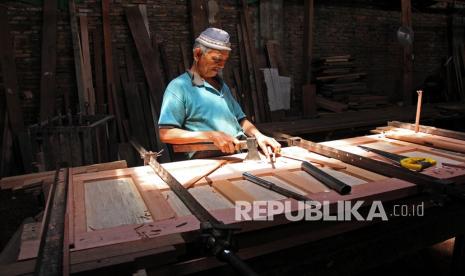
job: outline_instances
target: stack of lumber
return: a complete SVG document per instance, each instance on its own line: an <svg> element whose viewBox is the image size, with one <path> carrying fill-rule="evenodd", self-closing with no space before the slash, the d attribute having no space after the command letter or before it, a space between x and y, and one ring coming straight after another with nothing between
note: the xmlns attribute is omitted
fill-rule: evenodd
<svg viewBox="0 0 465 276"><path fill-rule="evenodd" d="M344 95L353 94L362 94L367 92L367 86L364 80L366 73L356 70L353 63L353 58L349 55L344 55L340 56L335 56L320 58L315 61L314 66L316 67L315 76L320 93L327 97L331 97L335 99L339 99L344 97Z"/></svg>
<svg viewBox="0 0 465 276"><path fill-rule="evenodd" d="M374 108L380 105L384 105L388 103L387 97L383 96L376 96L370 95L365 79L366 73L356 69L354 65L353 58L349 55L341 55L322 58L317 59L314 63L315 68L315 78L317 85L319 94L325 97L325 99L317 98L317 105L322 108L330 110L334 112L340 112L350 108L357 109Z"/></svg>
<svg viewBox="0 0 465 276"><path fill-rule="evenodd" d="M348 104L350 108L357 109L375 108L379 106L387 105L388 103L388 97L384 96L374 95L349 95L348 98Z"/></svg>

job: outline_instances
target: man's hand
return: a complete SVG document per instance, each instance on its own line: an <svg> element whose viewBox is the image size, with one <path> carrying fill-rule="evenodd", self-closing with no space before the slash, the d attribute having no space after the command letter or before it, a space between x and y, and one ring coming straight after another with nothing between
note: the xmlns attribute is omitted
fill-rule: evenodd
<svg viewBox="0 0 465 276"><path fill-rule="evenodd" d="M269 146L272 148L272 152L276 154L280 153L281 147L281 146L276 140L260 133L255 135L255 137L259 146L265 155L267 159L271 161L270 156L271 152L269 152L267 147Z"/></svg>
<svg viewBox="0 0 465 276"><path fill-rule="evenodd" d="M227 153L232 154L230 153L235 153L236 148L236 144L238 144L239 140L232 136L220 131L210 131L212 132L208 132L209 139L213 142L215 146L219 148L223 153Z"/></svg>

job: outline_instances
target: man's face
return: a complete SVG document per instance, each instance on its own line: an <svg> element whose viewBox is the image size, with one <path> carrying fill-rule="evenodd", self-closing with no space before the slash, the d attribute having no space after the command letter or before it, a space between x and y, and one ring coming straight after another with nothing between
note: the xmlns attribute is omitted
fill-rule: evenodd
<svg viewBox="0 0 465 276"><path fill-rule="evenodd" d="M195 52L197 60L197 65L200 75L204 78L210 78L215 77L218 73L220 71L224 68L226 62L229 57L229 51L225 50L209 50L205 53L202 54L201 50L198 47Z"/></svg>

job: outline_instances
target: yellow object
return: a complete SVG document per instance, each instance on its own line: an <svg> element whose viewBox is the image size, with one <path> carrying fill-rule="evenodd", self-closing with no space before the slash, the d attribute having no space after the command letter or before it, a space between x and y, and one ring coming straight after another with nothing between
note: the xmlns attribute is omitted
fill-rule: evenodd
<svg viewBox="0 0 465 276"><path fill-rule="evenodd" d="M436 161L430 158L420 157L409 157L401 160L400 163L402 167L415 171L420 171L424 169L425 168L430 167L436 165Z"/></svg>

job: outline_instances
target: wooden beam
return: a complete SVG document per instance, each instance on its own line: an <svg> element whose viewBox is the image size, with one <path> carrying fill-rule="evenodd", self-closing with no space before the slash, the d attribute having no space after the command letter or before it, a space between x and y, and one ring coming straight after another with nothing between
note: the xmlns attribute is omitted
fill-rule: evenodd
<svg viewBox="0 0 465 276"><path fill-rule="evenodd" d="M260 45L264 48L269 40L273 40L278 42L278 44L281 44L283 40L283 28L284 24L283 7L283 0L261 0L259 9L260 23L259 21L260 29Z"/></svg>
<svg viewBox="0 0 465 276"><path fill-rule="evenodd" d="M8 112L10 125L12 133L15 135L24 130L25 126L24 125L23 114L19 96L15 61L13 45L13 38L10 34L7 11L6 7L0 6L0 37L2 38L0 42L0 47L1 63L3 84L5 88L6 104Z"/></svg>
<svg viewBox="0 0 465 276"><path fill-rule="evenodd" d="M14 51L13 46L13 37L11 36L8 21L7 9L0 5L0 37L2 38L0 42L0 64L2 71L2 77L5 90L6 104L11 131L15 140L19 146L19 151L21 156L24 172L32 172L32 158L30 140L25 130L22 107L20 102L16 68Z"/></svg>
<svg viewBox="0 0 465 276"><path fill-rule="evenodd" d="M69 3L69 10L71 31L73 48L74 52L74 60L76 80L78 97L79 105L79 110L84 113L86 109L85 108L87 99L86 98L85 86L83 72L82 52L80 39L77 20L76 16L76 12L75 1L71 0Z"/></svg>
<svg viewBox="0 0 465 276"><path fill-rule="evenodd" d="M152 102L158 115L159 114L162 100L162 96L165 88L164 80L159 67L155 60L160 60L157 53L153 50L151 41L146 31L142 16L138 7L134 6L135 7L127 7L125 10L126 15L129 25L144 71L149 89Z"/></svg>
<svg viewBox="0 0 465 276"><path fill-rule="evenodd" d="M208 5L207 0L190 0L189 3L190 12L191 28L192 40L194 40L203 30L207 28L209 24L208 21Z"/></svg>
<svg viewBox="0 0 465 276"><path fill-rule="evenodd" d="M312 117L316 115L316 88L314 84L306 84L302 86L302 112L304 116L308 117Z"/></svg>
<svg viewBox="0 0 465 276"><path fill-rule="evenodd" d="M41 73L40 96L40 121L44 121L55 114L56 88L56 61L57 21L57 0L45 0L43 8L42 46L41 51Z"/></svg>
<svg viewBox="0 0 465 276"><path fill-rule="evenodd" d="M435 135L461 140L465 140L465 133L463 132L455 131L429 126L420 125L419 129L421 133L422 132L430 134ZM414 130L415 126L413 124L400 122L396 121L390 121L389 123L388 121L388 126L407 129Z"/></svg>
<svg viewBox="0 0 465 276"><path fill-rule="evenodd" d="M412 105L412 100L413 74L413 45L405 45L402 52L403 58L403 94L402 98L405 105ZM411 0L401 0L401 25L408 28L412 29L412 19Z"/></svg>
<svg viewBox="0 0 465 276"><path fill-rule="evenodd" d="M101 32L96 30L91 31L93 42L94 63L95 81L95 90L96 108L96 112L100 114L104 114L108 112L107 111L104 92L103 75L102 52L102 43Z"/></svg>
<svg viewBox="0 0 465 276"><path fill-rule="evenodd" d="M119 136L121 141L124 141L125 139L124 133L122 125L122 121L116 94L116 88L113 71L114 67L112 57L112 40L110 23L109 12L109 0L102 0L102 23L103 27L104 47L105 66L106 76L106 84L107 94L109 106L109 110L110 114L114 114L116 118L116 122Z"/></svg>
<svg viewBox="0 0 465 276"><path fill-rule="evenodd" d="M305 83L310 84L312 77L312 72L311 68L312 58L313 36L314 14L314 0L305 0L304 5L304 38L303 43L304 41L303 50L304 54L303 59L303 67L304 79Z"/></svg>
<svg viewBox="0 0 465 276"><path fill-rule="evenodd" d="M87 15L82 15L79 17L80 21L81 40L82 58L82 73L84 81L85 93L86 93L85 98L87 99L86 108L86 114L93 115L95 114L95 94L93 85L91 64L89 44L89 35L88 30Z"/></svg>
<svg viewBox="0 0 465 276"><path fill-rule="evenodd" d="M252 97L252 103L254 111L254 116L250 119L255 122L260 122L265 121L265 117L263 109L261 105L263 102L261 99L258 87L257 86L257 76L259 76L258 69L255 68L256 63L255 50L254 43L250 41L252 40L252 36L249 32L250 28L246 26L250 26L250 22L248 25L247 20L250 21L249 17L248 13L247 3L243 0L243 13L241 16L241 27L240 31L242 35L242 39L244 46L247 68L250 87L250 93Z"/></svg>

